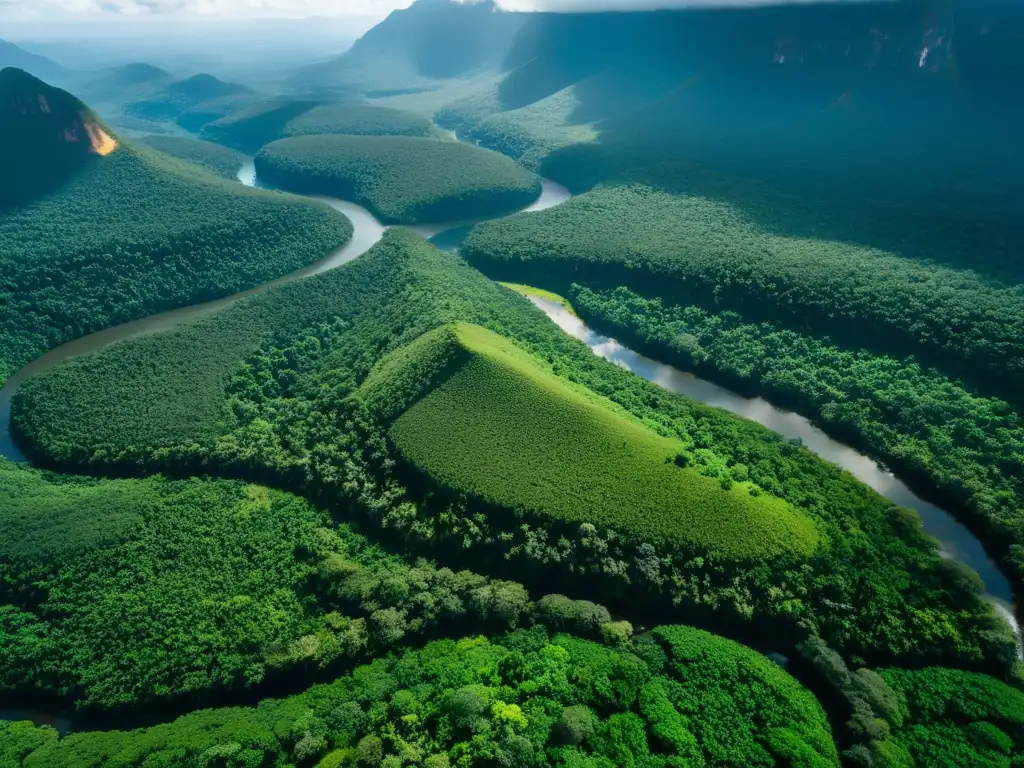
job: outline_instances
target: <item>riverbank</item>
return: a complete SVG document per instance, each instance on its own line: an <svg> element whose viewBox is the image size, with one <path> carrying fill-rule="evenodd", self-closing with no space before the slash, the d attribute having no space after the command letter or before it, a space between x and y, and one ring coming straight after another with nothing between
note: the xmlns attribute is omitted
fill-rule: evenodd
<svg viewBox="0 0 1024 768"><path fill-rule="evenodd" d="M902 481L871 458L833 439L803 416L777 407L760 397L746 397L702 378L647 357L590 328L566 306L565 300L520 287L522 291L564 331L587 344L594 353L635 373L667 390L715 407L719 407L758 423L791 440L797 440L811 452L844 468L858 479L895 504L912 509L920 516L925 532L940 542L943 556L967 566L978 573L984 585L985 597L992 603L999 615L1009 623L1018 639L1018 655L1024 658L1020 627L1016 614L1014 594L1009 581L986 551L981 541L949 512L919 497Z"/></svg>

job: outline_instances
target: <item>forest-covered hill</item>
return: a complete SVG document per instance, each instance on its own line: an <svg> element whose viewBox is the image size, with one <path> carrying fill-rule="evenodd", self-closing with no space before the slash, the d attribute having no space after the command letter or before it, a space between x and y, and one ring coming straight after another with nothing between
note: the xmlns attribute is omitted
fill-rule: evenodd
<svg viewBox="0 0 1024 768"><path fill-rule="evenodd" d="M279 140L264 147L255 158L256 171L261 179L280 188L307 194L325 194L355 201L366 206L384 222L410 224L452 221L500 215L526 207L541 195L541 184L536 176L499 153L438 137L327 135L309 135Z"/></svg>
<svg viewBox="0 0 1024 768"><path fill-rule="evenodd" d="M392 230L372 251L342 268L262 294L206 321L166 334L133 341L57 368L26 383L14 404L14 428L30 454L51 467L81 471L227 473L276 482L400 537L406 546L488 571L531 584L569 584L596 601L624 599L662 611L670 601L685 615L740 631L753 618L760 634L789 644L811 626L844 654L865 658L949 660L991 668L1006 663L1013 652L973 595L972 581L945 567L916 521L826 462L746 421L672 395L596 357L576 341L569 339L530 303L406 231ZM360 404L357 390L381 358L429 331L452 322L474 323L506 337L531 355L542 369L606 398L625 414L684 447L659 459L696 472L694 485L713 479L700 503L725 502L741 489L782 499L796 509L786 514L807 538L806 515L816 528L799 554L776 551L751 560L711 555L705 546L665 543L669 530L640 533L636 523L581 524L520 502L517 517L469 496L449 477L430 486L400 463L384 421ZM525 476L520 494L524 502L537 497ZM625 479L607 479L627 495L636 493Z"/></svg>
<svg viewBox="0 0 1024 768"><path fill-rule="evenodd" d="M163 153L198 166L219 176L233 180L237 179L239 171L246 159L241 153L219 144L186 137L153 135L144 137L138 142Z"/></svg>
<svg viewBox="0 0 1024 768"><path fill-rule="evenodd" d="M230 294L317 261L351 236L351 223L325 206L277 194L248 189L191 169L168 157L126 143L115 137L81 101L18 70L0 71L0 171L6 180L0 196L0 261L5 282L0 287L0 380L52 346L90 332L166 309Z"/></svg>
<svg viewBox="0 0 1024 768"><path fill-rule="evenodd" d="M178 119L184 112L204 103L218 100L245 96L251 93L250 89L241 85L224 82L210 74L200 74L183 80L170 83L152 96L124 105L125 113L141 119L157 121Z"/></svg>
<svg viewBox="0 0 1024 768"><path fill-rule="evenodd" d="M202 126L201 137L253 154L264 146L276 140L295 136L341 134L369 136L386 135L425 137L436 136L440 133L429 119L415 113L364 104L327 104L315 101L287 99L266 101Z"/></svg>
<svg viewBox="0 0 1024 768"><path fill-rule="evenodd" d="M30 73L39 78L50 80L68 77L71 73L63 67L52 60L40 55L33 54L10 42L0 39L0 70L10 67L21 69Z"/></svg>

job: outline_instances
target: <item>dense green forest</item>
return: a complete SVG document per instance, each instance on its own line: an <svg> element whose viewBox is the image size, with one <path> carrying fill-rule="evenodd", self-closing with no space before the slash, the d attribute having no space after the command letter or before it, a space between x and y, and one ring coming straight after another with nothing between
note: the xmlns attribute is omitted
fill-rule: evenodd
<svg viewBox="0 0 1024 768"><path fill-rule="evenodd" d="M375 136L380 135L427 137L437 136L438 131L428 119L414 113L366 104L323 104L309 101L281 100L259 103L250 108L215 121L204 126L200 134L204 138L238 148L249 153L254 153L267 144L279 139L307 135L342 134Z"/></svg>
<svg viewBox="0 0 1024 768"><path fill-rule="evenodd" d="M970 251L966 240L959 264L930 263L926 241L890 251L820 236L786 234L769 222L747 214L743 207L703 194L672 193L646 183L605 185L547 211L478 225L462 245L463 256L492 276L557 289L577 280L608 288L625 285L682 305L694 304L742 312L752 322L768 321L798 332L807 329L884 354L916 354L949 373L1011 396L1019 394L1024 377L1024 299L1015 275L1006 274L1006 282L993 281L984 270L985 256ZM991 254L1009 269L1008 254ZM788 208L781 205L776 215L784 216Z"/></svg>
<svg viewBox="0 0 1024 768"><path fill-rule="evenodd" d="M389 225L460 221L461 254L441 252L408 229L390 228L372 249L340 267L270 287L170 330L138 336L53 367L21 384L11 403L11 435L32 463L0 462L0 768L280 768L519 768L1023 768L1024 650L975 574L923 532L922 520L801 446L746 420L665 391L572 338L523 297L535 287L592 326L649 356L798 411L969 522L1018 588L1024 579L1024 291L1020 205L1020 15L1001 2L793 3L763 8L516 14L497 1L420 0L388 17L340 57L288 72L238 74L265 94L203 74L183 80L145 63L67 75L80 99L17 70L0 70L0 382L53 346L108 326L260 285L316 261L353 237L352 223L320 203L233 183L246 155L267 185L358 201ZM539 173L581 194L547 211L476 224L524 208L541 193ZM174 134L127 141L117 131Z"/></svg>
<svg viewBox="0 0 1024 768"><path fill-rule="evenodd" d="M229 148L209 142L185 137L152 135L141 138L139 142L160 152L201 167L221 177L236 180L239 170L245 162L244 156Z"/></svg>
<svg viewBox="0 0 1024 768"><path fill-rule="evenodd" d="M52 466L82 471L218 473L272 482L367 522L412 550L531 585L562 582L582 596L603 603L625 600L660 611L674 604L681 616L710 621L742 634L756 618L759 635L787 645L815 631L850 659L952 662L1004 670L1016 653L1012 639L975 596L975 578L941 559L913 514L896 508L839 469L754 424L671 394L601 359L564 334L526 300L409 233L394 229L369 253L340 269L263 293L209 319L166 334L135 340L59 367L27 382L14 402L13 428L30 455ZM435 328L454 322L471 322L507 337L533 356L531 364L608 400L664 437L686 446L672 460L718 481L721 491L746 486L785 502L813 520L821 543L798 567L773 558L736 563L697 549L660 545L613 527L564 522L520 510L520 517L492 516L461 493L428 493L403 471L380 419L355 395L380 359Z"/></svg>
<svg viewBox="0 0 1024 768"><path fill-rule="evenodd" d="M7 534L0 551L0 694L49 705L118 712L202 703L258 685L310 679L321 671L380 654L400 643L470 631L500 631L537 622L596 639L630 637L629 623L613 622L605 607L552 594L534 602L523 586L464 571L454 572L421 559L413 563L389 554L295 496L254 485L214 480L97 480L54 475L0 461L0 519Z"/></svg>
<svg viewBox="0 0 1024 768"><path fill-rule="evenodd" d="M53 729L0 723L0 759L25 768L106 766L121 768L162 765L292 766L317 764L322 767L420 765L429 768L487 765L524 767L556 764L576 768L666 768L678 766L732 766L748 768L795 765L817 768L838 767L839 761L824 712L812 695L772 662L743 646L689 627L665 625L637 643L603 646L565 634L549 636L542 626L488 639L481 636L435 642L423 648L379 659L331 683L287 699L263 701L257 708L204 710L170 723L138 731L81 733L59 739Z"/></svg>
<svg viewBox="0 0 1024 768"><path fill-rule="evenodd" d="M980 768L995 768L1014 765L1024 759L1024 693L986 676L951 669L929 668L920 670L884 669L878 673L896 695L891 701L889 723L892 736L886 740L888 766L970 766ZM872 765L862 760L859 765Z"/></svg>
<svg viewBox="0 0 1024 768"><path fill-rule="evenodd" d="M193 133L200 133L205 125L230 116L241 113L265 101L265 96L244 92L231 94L199 102L180 113L174 121L177 126Z"/></svg>
<svg viewBox="0 0 1024 768"><path fill-rule="evenodd" d="M256 157L256 170L261 179L273 185L296 192L330 195L362 203L385 223L429 223L499 215L525 207L542 194L538 178L502 155L458 142L419 137L326 135L284 139L268 145Z"/></svg>
<svg viewBox="0 0 1024 768"><path fill-rule="evenodd" d="M1019 580L1024 580L1024 520L1019 511L1024 503L1024 423L1019 412L1003 400L979 395L971 388L909 358L902 360L861 350L846 350L811 334L784 330L773 324L748 322L737 312L709 312L697 306L677 306L658 299L647 299L626 288L595 290L574 283L570 291L573 307L588 321L656 357L723 381L737 390L767 394L776 401L811 415L831 432L862 447L923 486L938 491L974 516L994 551L1002 554Z"/></svg>
<svg viewBox="0 0 1024 768"><path fill-rule="evenodd" d="M687 444L658 435L607 400L554 375L511 342L476 325L445 326L390 354L371 373L358 392L394 412L406 400L410 407L396 417L387 433L399 455L441 487L467 493L475 506L530 510L564 522L611 527L650 542L705 552L723 560L802 559L812 554L820 541L811 517L746 482L721 481L681 462Z"/></svg>
<svg viewBox="0 0 1024 768"><path fill-rule="evenodd" d="M36 199L21 200L0 218L0 339L0 381L52 346L96 330L175 307L228 295L315 262L352 236L351 223L328 207L280 194L249 189L195 171L175 159L123 144L106 157L89 157L58 190Z"/></svg>

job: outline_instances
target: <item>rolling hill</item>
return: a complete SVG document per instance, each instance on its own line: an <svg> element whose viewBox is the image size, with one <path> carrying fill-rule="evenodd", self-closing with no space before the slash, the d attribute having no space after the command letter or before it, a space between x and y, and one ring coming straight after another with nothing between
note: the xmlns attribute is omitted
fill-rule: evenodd
<svg viewBox="0 0 1024 768"><path fill-rule="evenodd" d="M62 80L71 74L67 69L48 58L28 52L14 44L0 39L0 70L10 67L21 69L45 80Z"/></svg>
<svg viewBox="0 0 1024 768"><path fill-rule="evenodd" d="M0 261L5 278L0 290L0 379L52 346L88 332L170 308L227 295L284 274L322 258L352 235L351 223L328 207L292 197L249 189L196 170L173 159L127 143L115 136L85 105L72 96L16 69L0 71L0 175L5 179L0 199Z"/></svg>
<svg viewBox="0 0 1024 768"><path fill-rule="evenodd" d="M441 328L384 358L364 384L360 394L392 413L404 402L409 407L394 416L388 433L402 458L441 487L466 493L479 504L507 511L523 510L572 523L614 527L649 541L670 541L686 549L703 550L725 558L808 557L819 543L813 520L773 496L752 496L750 483L735 483L727 489L695 469L674 464L686 445L653 432L608 401L549 372L538 361L506 339L478 326L463 324Z"/></svg>
<svg viewBox="0 0 1024 768"><path fill-rule="evenodd" d="M446 106L436 116L443 125L542 169L544 174L580 190L635 167L671 158L702 162L726 172L751 176L809 197L958 199L1004 204L1024 160L1013 138L1024 124L1024 115L1012 94L1024 71L1024 62L1011 44L1024 30L1024 19L1001 2L959 3L925 0L918 2L826 4L792 4L743 10L685 10L607 14L530 14L505 59L506 72L493 85Z"/></svg>
<svg viewBox="0 0 1024 768"><path fill-rule="evenodd" d="M77 74L70 86L78 97L93 104L105 103L121 104L151 96L174 81L174 77L163 69L144 63L134 63L105 69L100 71Z"/></svg>
<svg viewBox="0 0 1024 768"><path fill-rule="evenodd" d="M125 113L141 119L160 121L173 121L187 111L204 103L251 94L251 90L241 85L224 82L209 74L200 74L168 85L152 96L123 105Z"/></svg>
<svg viewBox="0 0 1024 768"><path fill-rule="evenodd" d="M200 133L203 138L230 146L254 154L265 145L279 139L297 136L335 134L362 135L366 136L383 135L430 137L441 135L431 121L420 115L400 110L364 104L326 104L316 101L294 100L275 100L258 104L204 125Z"/></svg>
<svg viewBox="0 0 1024 768"><path fill-rule="evenodd" d="M541 184L536 176L500 154L462 143L436 138L388 136L319 135L294 137L273 142L262 149L254 160L260 179L283 189L310 194L325 194L356 201L366 206L384 222L409 224L453 221L508 213L527 206L541 195Z"/></svg>

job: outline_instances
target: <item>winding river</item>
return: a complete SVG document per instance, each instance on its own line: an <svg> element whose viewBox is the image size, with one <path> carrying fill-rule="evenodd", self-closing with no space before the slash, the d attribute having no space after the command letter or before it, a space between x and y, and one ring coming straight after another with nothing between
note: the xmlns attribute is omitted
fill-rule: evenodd
<svg viewBox="0 0 1024 768"><path fill-rule="evenodd" d="M967 565L980 574L989 600L1021 636L1013 609L1014 597L1009 583L974 535L946 511L918 497L904 483L867 456L831 438L800 415L777 408L761 398L747 398L691 374L640 355L608 337L596 333L558 303L537 296L530 299L564 331L587 344L595 354L620 365L670 391L710 405L720 407L761 424L788 438L799 438L807 449L841 466L892 502L918 511L927 532L941 543L943 556ZM354 203L327 197L314 197L349 217L355 232L350 241L321 260L285 276L243 292L217 300L165 312L88 335L52 349L11 376L0 390L0 455L19 463L27 460L11 439L9 426L12 397L25 380L71 358L91 353L116 342L158 332L210 315L242 299L274 286L324 272L359 257L380 240L386 228L368 210ZM445 250L456 250L475 220L433 225L419 225L411 228ZM567 188L543 179L541 196L525 211L539 211L556 205L571 197ZM258 186L252 161L239 170L238 179L248 186ZM33 717L33 713L19 712L20 717Z"/></svg>

